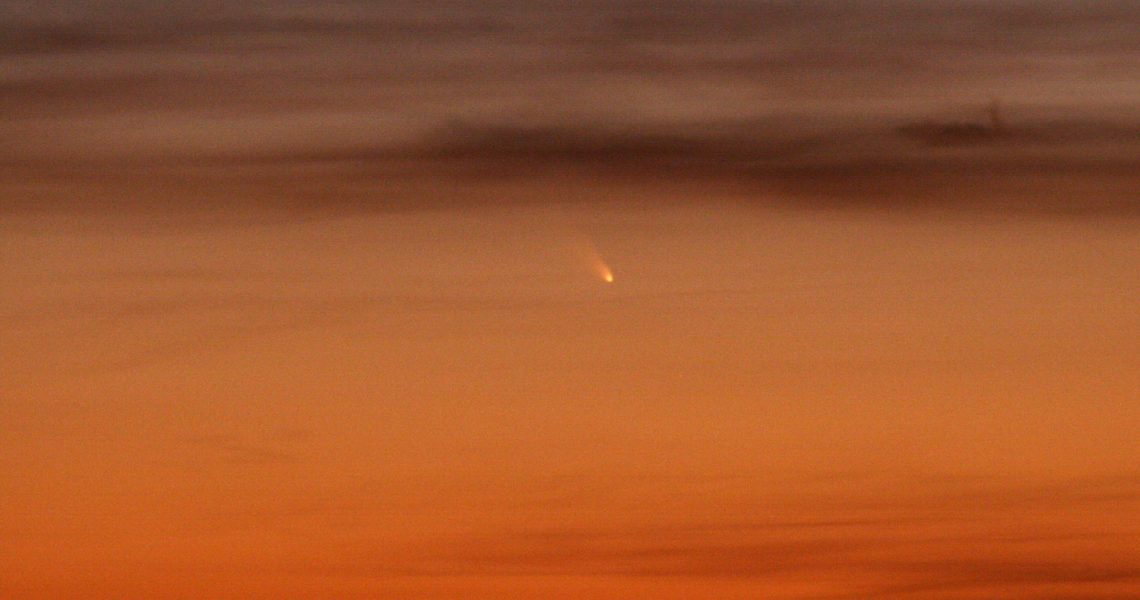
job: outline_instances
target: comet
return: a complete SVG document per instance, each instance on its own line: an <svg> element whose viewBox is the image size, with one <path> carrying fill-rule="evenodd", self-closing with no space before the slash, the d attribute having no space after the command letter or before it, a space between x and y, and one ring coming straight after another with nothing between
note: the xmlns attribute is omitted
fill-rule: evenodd
<svg viewBox="0 0 1140 600"><path fill-rule="evenodd" d="M588 257L592 265L593 270L600 279L606 283L614 283L614 277L613 271L603 259L593 244L589 244L586 248Z"/></svg>
<svg viewBox="0 0 1140 600"><path fill-rule="evenodd" d="M603 258L590 238L584 235L577 237L574 244L575 248L575 253L588 264L591 271L602 281L608 284L614 283L615 279L613 271Z"/></svg>

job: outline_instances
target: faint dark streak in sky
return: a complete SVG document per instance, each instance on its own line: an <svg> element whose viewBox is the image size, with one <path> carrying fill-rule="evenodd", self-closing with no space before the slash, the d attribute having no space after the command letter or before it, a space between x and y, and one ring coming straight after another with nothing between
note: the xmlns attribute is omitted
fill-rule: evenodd
<svg viewBox="0 0 1140 600"><path fill-rule="evenodd" d="M576 575L580 576L673 577L700 579L748 578L825 569L854 571L888 581L849 594L825 595L817 598L893 597L933 591L974 589L996 593L1011 586L1059 584L1079 585L1140 580L1140 570L1121 554L1060 560L1017 556L1017 550L1044 541L1092 542L1140 536L1140 531L1105 530L1104 524L1058 535L1045 528L1029 530L1003 528L1023 514L1044 509L1074 515L1090 509L1089 501L1121 518L1140 503L1140 478L1134 473L1110 477L1072 479L1041 486L998 480L970 481L931 475L921 482L891 477L861 493L817 505L818 520L730 519L720 522L706 518L688 522L601 529L570 526L505 532L499 535L426 540L413 548L342 557L337 563L306 568L329 575L365 577L403 576L426 577ZM930 559L921 557L947 544L976 549L977 558ZM379 509L384 500L375 498L376 506L366 503L345 509L367 513ZM1121 493L1106 498L1101 492L1113 488ZM963 533L946 535L957 522ZM347 515L324 508L320 514ZM802 502L811 498L802 494L793 496ZM1004 547L1014 554L994 554ZM936 523L941 534L928 531Z"/></svg>
<svg viewBox="0 0 1140 600"><path fill-rule="evenodd" d="M282 444L280 440L263 439L249 440L241 436L224 434L189 436L182 441L194 451L197 467L203 462L217 458L234 465L255 468L299 463L303 459L294 445Z"/></svg>

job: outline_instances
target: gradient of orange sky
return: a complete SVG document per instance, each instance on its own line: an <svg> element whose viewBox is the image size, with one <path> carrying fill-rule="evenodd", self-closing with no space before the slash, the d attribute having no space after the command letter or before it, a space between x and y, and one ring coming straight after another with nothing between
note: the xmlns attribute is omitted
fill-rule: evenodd
<svg viewBox="0 0 1140 600"><path fill-rule="evenodd" d="M1140 4L1113 0L804 2L715 0L287 1L6 0L0 4L0 543L0 600L305 599L655 599L1117 600L1140 598L1140 40Z"/></svg>
<svg viewBox="0 0 1140 600"><path fill-rule="evenodd" d="M700 190L595 183L569 204L425 211L278 221L271 218L156 222L144 213L8 215L3 221L3 494L0 591L9 598L348 598L655 597L1124 598L1139 592L1137 510L1138 274L1140 250L1135 219L931 211L889 213L868 209L785 211L706 198L717 210L679 202ZM613 285L600 282L586 239L619 275ZM662 203L589 201L652 194Z"/></svg>

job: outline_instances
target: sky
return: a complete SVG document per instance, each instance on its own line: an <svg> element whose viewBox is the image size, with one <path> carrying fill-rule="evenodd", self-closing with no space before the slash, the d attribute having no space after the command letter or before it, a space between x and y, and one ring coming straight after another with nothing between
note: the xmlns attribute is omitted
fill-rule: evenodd
<svg viewBox="0 0 1140 600"><path fill-rule="evenodd" d="M7 0L0 8L0 597L18 599L289 598L908 599L1116 600L1140 595L1140 201L1140 11L1133 2L900 2L617 1L153 3Z"/></svg>

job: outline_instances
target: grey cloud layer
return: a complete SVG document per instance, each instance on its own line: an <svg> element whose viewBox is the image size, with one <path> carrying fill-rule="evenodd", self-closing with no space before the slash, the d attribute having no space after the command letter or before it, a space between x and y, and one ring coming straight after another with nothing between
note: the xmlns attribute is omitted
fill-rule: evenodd
<svg viewBox="0 0 1140 600"><path fill-rule="evenodd" d="M117 101L150 97L153 110L208 110L224 108L246 95L250 110L352 106L413 113L426 97L461 115L488 105L507 109L523 104L539 113L573 109L584 101L605 115L604 105L623 104L638 85L696 87L677 99L716 104L715 88L725 86L748 90L758 105L774 101L793 106L807 98L819 103L897 104L899 92L928 101L934 93L959 101L1007 92L1021 102L1127 103L1138 67L1140 12L1127 2L1061 3L799 3L689 2L676 0L664 3L613 2L573 3L434 3L428 8L405 3L317 5L307 12L281 2L257 9L198 9L185 5L131 12L102 6L62 18L43 7L2 26L0 56L10 68L4 82L9 108L39 99L59 104L89 96L72 111L122 110ZM47 115L62 106L24 107ZM1100 98L1089 98L1089 88L1100 88ZM1080 91L1054 87L1078 83ZM1045 92L1058 94L1056 98L1032 97Z"/></svg>
<svg viewBox="0 0 1140 600"><path fill-rule="evenodd" d="M497 176L566 166L658 177L685 174L762 178L792 170L839 176L859 170L999 167L1046 172L1095 169L1129 173L1140 163L1140 85L1140 10L1131 2L955 2L817 3L668 0L653 2L599 2L271 3L254 6L116 2L9 3L0 31L0 128L0 182L26 205L29 180L37 193L68 170L95 167L99 181L111 175L106 166L195 164L167 186L184 187L197 178L234 183L226 192L276 198L280 174L302 164L324 189L400 173L405 168ZM1016 135L986 136L984 108L992 97L1004 100ZM128 170L113 175L123 181L148 177ZM238 164L244 171L204 172Z"/></svg>

